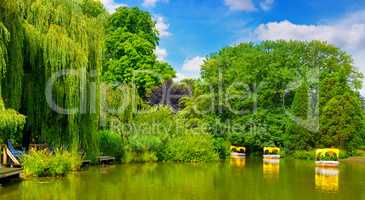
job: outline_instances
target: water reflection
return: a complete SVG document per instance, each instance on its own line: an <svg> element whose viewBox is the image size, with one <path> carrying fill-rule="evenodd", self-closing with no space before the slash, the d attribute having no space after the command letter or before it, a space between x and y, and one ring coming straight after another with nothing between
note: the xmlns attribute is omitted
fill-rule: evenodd
<svg viewBox="0 0 365 200"><path fill-rule="evenodd" d="M264 158L263 161L263 173L265 178L277 178L279 177L280 167L280 159L268 159Z"/></svg>
<svg viewBox="0 0 365 200"><path fill-rule="evenodd" d="M317 182L314 184L315 168L312 161L296 161L280 159L280 165L277 161L270 160L263 163L263 159L246 158L246 160L236 160L220 163L181 163L127 164L100 168L91 166L88 170L74 173L62 178L42 178L38 179L32 178L17 183L4 185L0 189L0 200L78 200L82 199L99 200L110 200L121 199L126 200L151 199L166 200L205 199L216 200L220 199L229 200L245 199L249 200L259 199L300 200L365 199L365 165L359 164L342 163L340 175L338 170L323 170L318 172ZM336 187L338 192L324 192L331 181L325 181L326 185L320 184L320 179L333 179L333 177L325 177L324 174L331 175L339 175L341 186L335 178Z"/></svg>
<svg viewBox="0 0 365 200"><path fill-rule="evenodd" d="M231 166L232 166L240 168L244 168L246 164L246 159L244 158L231 158L230 161Z"/></svg>
<svg viewBox="0 0 365 200"><path fill-rule="evenodd" d="M337 168L330 168L320 167L316 167L315 180L315 185L317 190L319 190L327 192L337 192L339 188L339 169Z"/></svg>

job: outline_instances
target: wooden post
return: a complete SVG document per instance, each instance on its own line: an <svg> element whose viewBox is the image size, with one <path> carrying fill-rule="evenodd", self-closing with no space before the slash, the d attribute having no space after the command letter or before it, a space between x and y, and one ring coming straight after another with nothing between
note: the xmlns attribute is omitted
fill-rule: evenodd
<svg viewBox="0 0 365 200"><path fill-rule="evenodd" d="M2 158L2 163L3 165L7 165L8 164L7 161L8 160L7 157L6 145L1 145L3 155Z"/></svg>
<svg viewBox="0 0 365 200"><path fill-rule="evenodd" d="M3 165L3 155L2 153L3 151L2 152L3 148L2 146L4 145L0 144L0 169Z"/></svg>

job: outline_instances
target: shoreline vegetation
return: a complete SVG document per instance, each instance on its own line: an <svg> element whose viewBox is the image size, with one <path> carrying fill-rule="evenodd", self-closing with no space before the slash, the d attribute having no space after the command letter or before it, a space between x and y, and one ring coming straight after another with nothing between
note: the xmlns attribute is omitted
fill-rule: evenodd
<svg viewBox="0 0 365 200"><path fill-rule="evenodd" d="M82 168L81 164L82 162L82 157L77 153L70 153L64 150L58 150L52 154L44 149L39 151L33 151L23 157L22 160L24 171L23 173L24 177L61 177L66 175L73 171L80 171ZM161 156L161 153L149 152L134 152L130 151L126 152L123 148L119 149L125 152L114 151L107 155L115 156L121 155L123 156L117 157L116 164L159 163L163 163L167 162L174 163L201 163L210 162L227 161L231 159L228 153L225 158L219 159L218 153L212 153L214 150L207 152L200 150L196 152L188 147L195 148L198 146L191 142L191 146L187 147L183 147L187 149L179 153L173 152L168 152L164 160L158 160L160 159L157 155ZM359 149L352 152L347 152L341 149L339 158L341 162L352 163L365 163L365 152L363 149ZM304 150L300 150L289 153L283 152L280 155L281 159L315 161L315 150L306 151ZM255 153L247 155L247 158L261 158L262 155ZM178 143L184 143L184 141L179 140ZM96 164L94 161L92 165Z"/></svg>
<svg viewBox="0 0 365 200"><path fill-rule="evenodd" d="M208 162L228 159L231 145L245 146L251 156L260 155L263 147L280 147L286 158L314 160L314 148L332 147L342 149L340 159L362 155L363 151L357 152L365 143L364 99L360 95L363 76L354 66L351 55L332 45L321 41L265 41L258 43L248 42L226 47L206 57L201 68L200 78L175 81L176 71L169 63L159 60L155 52L160 40L156 24L150 13L137 8L120 7L113 13L108 13L100 1L88 0L14 0L0 2L0 144L9 140L19 147L27 148L31 144L45 144L56 151L31 151L21 159L25 174L29 176L63 176L69 172L80 169L82 158L95 162L98 156L113 156L121 163L166 162Z"/></svg>

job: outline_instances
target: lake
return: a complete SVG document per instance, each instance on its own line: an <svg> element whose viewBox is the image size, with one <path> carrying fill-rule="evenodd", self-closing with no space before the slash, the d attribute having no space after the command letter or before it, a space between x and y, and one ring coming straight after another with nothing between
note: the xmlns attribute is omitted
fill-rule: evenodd
<svg viewBox="0 0 365 200"><path fill-rule="evenodd" d="M295 161L282 159L280 163L264 162L260 159L246 159L244 160L233 160L219 163L193 164L160 163L156 164L131 164L102 167L91 167L87 170L75 173L63 178L38 178L8 183L0 187L0 199L11 200L23 199L30 200L63 200L84 199L99 200L110 199L137 200L152 199L165 200L188 199L205 199L209 200L220 199L230 199L234 200L241 199L249 200L254 199L302 200L365 199L365 164L341 163L340 167L332 169L316 168L313 162L305 161Z"/></svg>

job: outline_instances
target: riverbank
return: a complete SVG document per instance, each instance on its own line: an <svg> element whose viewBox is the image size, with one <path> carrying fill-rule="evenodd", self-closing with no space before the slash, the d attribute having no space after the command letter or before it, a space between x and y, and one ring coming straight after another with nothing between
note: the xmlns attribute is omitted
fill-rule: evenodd
<svg viewBox="0 0 365 200"><path fill-rule="evenodd" d="M348 158L344 159L341 160L341 161L349 163L356 163L365 164L365 150L363 149L359 149L358 151L357 149L357 154L356 156L352 156Z"/></svg>
<svg viewBox="0 0 365 200"><path fill-rule="evenodd" d="M348 163L356 163L365 164L365 156L354 156L356 157L351 157L340 161L342 161Z"/></svg>

